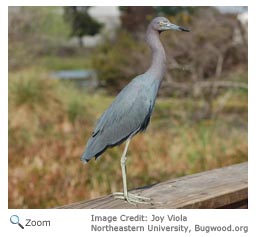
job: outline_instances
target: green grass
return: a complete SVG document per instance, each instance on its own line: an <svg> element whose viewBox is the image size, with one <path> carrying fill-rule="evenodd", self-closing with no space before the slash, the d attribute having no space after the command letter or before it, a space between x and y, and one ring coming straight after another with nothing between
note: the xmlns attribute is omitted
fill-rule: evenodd
<svg viewBox="0 0 256 237"><path fill-rule="evenodd" d="M85 69L85 68L89 69L91 68L91 64L89 58L87 58L83 55L84 56L73 56L75 57L69 56L64 56L60 58L60 57L53 55L49 56L45 56L38 59L38 64L45 68L46 70L55 71L60 70Z"/></svg>
<svg viewBox="0 0 256 237"><path fill-rule="evenodd" d="M99 93L91 94L76 89L70 84L65 84L54 81L48 79L49 69L46 65L47 70L37 68L11 73L9 75L9 208L49 208L86 199L90 199L122 189L122 180L119 159L124 145L107 150L97 162L93 160L85 167L79 160L86 142L91 133L96 120L111 102L113 98ZM129 188L134 188L180 176L244 161L247 161L247 94L243 91L235 90L229 97L224 106L213 119L195 121L192 116L202 107L203 101L199 99L195 100L188 98L179 99L173 98L158 98L150 125L145 133L136 135L131 143L128 153L128 162L127 167ZM214 107L217 111L219 107L219 99L214 102ZM56 64L52 68L57 69Z"/></svg>

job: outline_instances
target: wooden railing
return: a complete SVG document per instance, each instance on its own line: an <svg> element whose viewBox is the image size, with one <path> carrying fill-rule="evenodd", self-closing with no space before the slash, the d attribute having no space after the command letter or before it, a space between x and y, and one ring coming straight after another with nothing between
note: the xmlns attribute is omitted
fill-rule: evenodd
<svg viewBox="0 0 256 237"><path fill-rule="evenodd" d="M110 195L87 201L83 201L63 206L57 208L76 209L80 209L84 208L91 209L95 208L98 209L105 208L109 209L113 208L118 209L129 209L138 208L142 209L155 208L210 208L208 209L217 208L248 208L248 165L246 161L245 163L237 164L221 168L186 176L140 188L131 191L132 193L151 198L151 204L143 204L133 205L119 199L115 199L112 194Z"/></svg>

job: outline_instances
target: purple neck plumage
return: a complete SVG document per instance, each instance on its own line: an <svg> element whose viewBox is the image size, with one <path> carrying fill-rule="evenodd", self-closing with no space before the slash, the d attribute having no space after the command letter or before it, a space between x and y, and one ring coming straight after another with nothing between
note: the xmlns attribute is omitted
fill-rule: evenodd
<svg viewBox="0 0 256 237"><path fill-rule="evenodd" d="M165 73L166 69L166 58L165 51L159 37L159 32L153 29L152 28L150 24L147 30L146 37L147 42L149 45L152 51L152 62L149 68L146 73L149 73L149 75L154 77L155 80L159 80L161 81Z"/></svg>

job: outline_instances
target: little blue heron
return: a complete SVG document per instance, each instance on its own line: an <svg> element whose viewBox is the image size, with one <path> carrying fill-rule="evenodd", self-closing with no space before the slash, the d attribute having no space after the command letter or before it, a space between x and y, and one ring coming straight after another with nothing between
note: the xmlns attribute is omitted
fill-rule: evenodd
<svg viewBox="0 0 256 237"><path fill-rule="evenodd" d="M125 86L112 103L99 119L93 132L87 143L86 147L81 159L85 164L94 157L97 159L106 149L120 144L126 140L126 144L121 159L121 166L123 182L123 193L115 193L116 197L123 199L131 203L148 203L149 198L139 196L132 194L127 191L126 166L126 155L131 138L139 132L144 131L148 126L155 102L158 90L166 70L166 57L164 49L159 38L160 33L164 31L171 30L184 31L189 32L189 30L171 23L169 20L163 17L157 17L152 20L148 26L146 34L146 40L152 51L152 62L150 67L145 73L134 78L129 84Z"/></svg>

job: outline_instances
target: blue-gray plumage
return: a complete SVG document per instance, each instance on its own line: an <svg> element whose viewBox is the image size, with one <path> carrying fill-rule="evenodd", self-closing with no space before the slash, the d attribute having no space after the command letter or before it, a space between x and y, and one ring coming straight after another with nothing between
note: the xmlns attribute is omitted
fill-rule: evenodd
<svg viewBox="0 0 256 237"><path fill-rule="evenodd" d="M90 159L99 157L107 148L120 144L127 139L126 147L121 159L121 163L123 179L124 193L121 193L121 197L129 202L141 202L145 203L146 198L133 195L127 192L125 166L126 154L131 137L147 128L154 106L158 90L166 70L166 58L164 49L160 41L159 36L162 31L171 30L188 31L187 29L175 25L171 23L165 17L157 17L152 20L147 29L146 39L152 51L152 62L148 70L143 74L136 77L120 92L107 110L103 114L98 121L94 130L87 144L81 159L86 164Z"/></svg>

